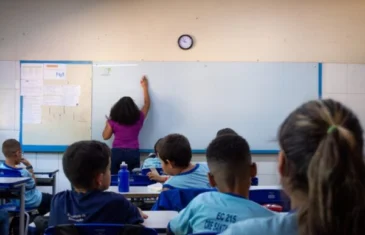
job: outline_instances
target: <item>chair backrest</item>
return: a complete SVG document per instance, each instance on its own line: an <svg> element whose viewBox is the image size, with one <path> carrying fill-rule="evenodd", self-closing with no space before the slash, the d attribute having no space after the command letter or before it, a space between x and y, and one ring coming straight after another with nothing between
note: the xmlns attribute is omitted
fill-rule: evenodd
<svg viewBox="0 0 365 235"><path fill-rule="evenodd" d="M22 177L21 172L19 170L5 169L0 169L0 177Z"/></svg>
<svg viewBox="0 0 365 235"><path fill-rule="evenodd" d="M157 235L158 233L153 229L144 227L140 225L132 225L110 224L76 224L74 225L70 224L68 225L60 225L53 227L47 228L44 234L47 235Z"/></svg>
<svg viewBox="0 0 365 235"><path fill-rule="evenodd" d="M216 191L216 189L169 189L171 190L162 191L159 196L157 201L154 205L152 209L153 210L169 210L178 211L178 212L185 208L196 196L202 193L212 191Z"/></svg>
<svg viewBox="0 0 365 235"><path fill-rule="evenodd" d="M262 205L267 204L273 204L280 205L283 209L284 213L290 210L290 200L288 196L281 190L277 189L259 189L257 190L250 190L249 195L249 199L257 203Z"/></svg>

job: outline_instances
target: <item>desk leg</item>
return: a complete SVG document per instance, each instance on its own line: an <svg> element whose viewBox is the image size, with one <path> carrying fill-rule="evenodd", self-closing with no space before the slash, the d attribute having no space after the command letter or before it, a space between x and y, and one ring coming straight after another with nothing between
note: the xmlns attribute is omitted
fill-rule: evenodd
<svg viewBox="0 0 365 235"><path fill-rule="evenodd" d="M56 191L56 173L53 178L52 191L53 197L55 195Z"/></svg>
<svg viewBox="0 0 365 235"><path fill-rule="evenodd" d="M25 193L25 186L24 183L21 187L20 194L20 213L19 218L20 216L19 229L19 234L21 235L25 235L24 232L24 223L25 207L25 197L24 199Z"/></svg>

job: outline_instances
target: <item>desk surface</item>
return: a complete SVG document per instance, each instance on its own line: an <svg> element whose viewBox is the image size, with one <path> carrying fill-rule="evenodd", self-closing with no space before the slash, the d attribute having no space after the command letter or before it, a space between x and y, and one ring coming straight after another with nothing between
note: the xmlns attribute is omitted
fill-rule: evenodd
<svg viewBox="0 0 365 235"><path fill-rule="evenodd" d="M252 186L250 187L250 191L257 190L281 190L282 188L282 186L278 185L274 185L262 186L258 185L260 186Z"/></svg>
<svg viewBox="0 0 365 235"><path fill-rule="evenodd" d="M148 215L148 218L144 221L143 225L150 228L162 230L167 228L169 221L179 214L175 211L144 211L144 213ZM34 223L32 223L31 222L30 227L35 227ZM48 213L44 216L49 216L49 213Z"/></svg>
<svg viewBox="0 0 365 235"><path fill-rule="evenodd" d="M126 197L158 197L160 193L159 191L153 190L146 186L131 186L130 188L130 192L122 193L119 192L117 186L110 186L108 190L107 191L123 194Z"/></svg>
<svg viewBox="0 0 365 235"><path fill-rule="evenodd" d="M28 177L0 177L0 188L3 188L16 187L20 185L24 184L30 180L32 179Z"/></svg>
<svg viewBox="0 0 365 235"><path fill-rule="evenodd" d="M158 197L160 193L160 191L151 188L146 186L131 186L130 188L130 192L124 193L120 193L122 194L126 197L130 198L145 197ZM250 191L259 190L280 190L283 188L279 185L273 185L269 186L252 186L250 187ZM119 193L118 191L118 187L116 186L110 186L108 190L107 191Z"/></svg>
<svg viewBox="0 0 365 235"><path fill-rule="evenodd" d="M52 169L54 170L50 169L40 169L36 168L33 170L34 174L54 174L60 171L58 170L60 169Z"/></svg>

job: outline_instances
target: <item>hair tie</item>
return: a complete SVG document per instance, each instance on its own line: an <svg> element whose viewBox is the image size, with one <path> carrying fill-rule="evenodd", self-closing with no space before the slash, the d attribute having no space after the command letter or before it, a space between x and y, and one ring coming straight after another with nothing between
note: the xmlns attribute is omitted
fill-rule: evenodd
<svg viewBox="0 0 365 235"><path fill-rule="evenodd" d="M328 128L327 133L328 134L330 134L337 129L337 126L336 125L332 125Z"/></svg>

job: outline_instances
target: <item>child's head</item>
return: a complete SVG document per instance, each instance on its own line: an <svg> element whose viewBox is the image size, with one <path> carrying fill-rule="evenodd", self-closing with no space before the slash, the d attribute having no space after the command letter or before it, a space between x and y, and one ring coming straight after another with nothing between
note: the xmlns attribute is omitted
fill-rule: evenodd
<svg viewBox="0 0 365 235"><path fill-rule="evenodd" d="M159 154L164 172L169 175L175 175L181 172L181 170L187 168L189 165L192 157L192 153L189 141L185 136L178 134L170 134L163 139L163 143L160 149Z"/></svg>
<svg viewBox="0 0 365 235"><path fill-rule="evenodd" d="M109 117L112 120L122 125L132 125L136 123L140 118L141 113L138 107L135 103L133 99L130 97L122 97L121 99L117 101L111 109Z"/></svg>
<svg viewBox="0 0 365 235"><path fill-rule="evenodd" d="M111 179L110 170L110 160L111 152L109 147L104 143L97 141L81 141L75 143L68 147L66 151L63 156L63 166L64 172L66 176L69 180L74 188L81 191L100 190L104 190L108 188L110 184Z"/></svg>
<svg viewBox="0 0 365 235"><path fill-rule="evenodd" d="M288 116L279 129L278 138L280 143L281 151L279 158L279 172L281 176L283 187L291 198L293 205L297 207L299 219L299 234L319 234L323 235L336 234L365 234L365 168L363 156L363 131L358 119L352 111L338 102L329 99L318 101L311 101L304 104L295 110Z"/></svg>
<svg viewBox="0 0 365 235"><path fill-rule="evenodd" d="M206 154L208 166L210 170L209 177L210 182L213 187L217 187L219 191L233 192L233 191L238 185L243 185L249 189L251 181L251 177L255 177L257 172L256 165L252 163L249 145L245 139L238 135L223 135L215 138L208 146Z"/></svg>
<svg viewBox="0 0 365 235"><path fill-rule="evenodd" d="M17 140L13 139L9 139L4 141L2 147L2 151L7 160L12 162L13 164L17 165L21 163L22 156L22 152L20 143Z"/></svg>
<svg viewBox="0 0 365 235"><path fill-rule="evenodd" d="M154 152L157 156L161 148L162 144L162 142L163 138L161 138L155 143L154 148Z"/></svg>
<svg viewBox="0 0 365 235"><path fill-rule="evenodd" d="M233 129L229 128L226 128L219 130L216 135L218 138L218 136L227 135L237 135L237 134Z"/></svg>

